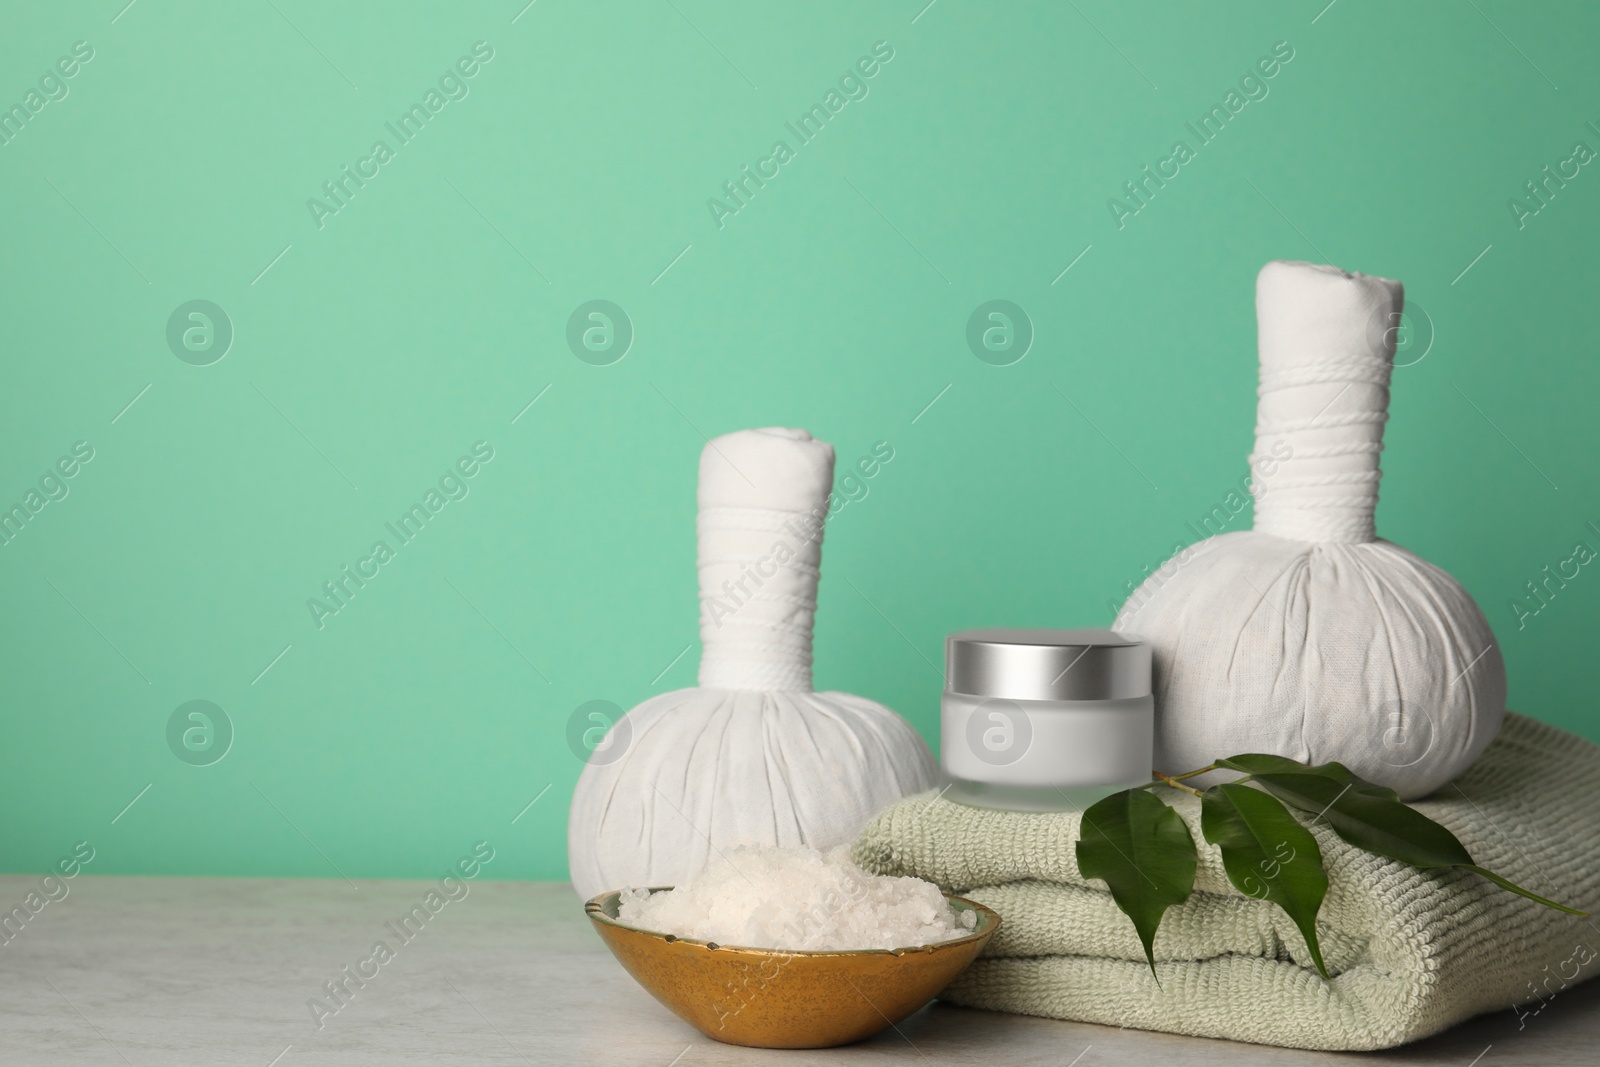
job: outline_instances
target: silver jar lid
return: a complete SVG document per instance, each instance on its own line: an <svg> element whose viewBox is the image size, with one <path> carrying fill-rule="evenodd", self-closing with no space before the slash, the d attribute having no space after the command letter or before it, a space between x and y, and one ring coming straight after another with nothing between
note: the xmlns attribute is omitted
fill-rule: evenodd
<svg viewBox="0 0 1600 1067"><path fill-rule="evenodd" d="M950 634L946 644L946 684L949 691L985 698L1082 701L1131 698L1151 695L1151 647L1134 637L1106 629L979 629Z"/></svg>

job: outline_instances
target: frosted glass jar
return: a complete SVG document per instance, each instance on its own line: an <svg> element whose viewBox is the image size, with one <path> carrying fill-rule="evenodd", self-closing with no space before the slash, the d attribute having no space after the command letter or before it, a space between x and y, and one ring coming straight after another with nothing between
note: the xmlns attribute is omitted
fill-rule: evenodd
<svg viewBox="0 0 1600 1067"><path fill-rule="evenodd" d="M1153 708L1150 647L1132 636L1101 629L1055 630L984 629L951 634L946 643L946 683L941 711L941 764L950 781L946 797L972 806L1019 811L1077 811L1113 792L1150 781L1153 755Z"/></svg>

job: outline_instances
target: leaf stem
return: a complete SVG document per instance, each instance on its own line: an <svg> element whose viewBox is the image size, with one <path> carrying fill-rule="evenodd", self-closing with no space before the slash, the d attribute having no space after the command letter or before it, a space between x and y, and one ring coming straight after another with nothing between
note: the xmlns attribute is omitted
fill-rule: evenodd
<svg viewBox="0 0 1600 1067"><path fill-rule="evenodd" d="M1200 791L1181 784L1185 780L1207 773L1217 769L1217 764L1213 763L1204 767L1174 776L1164 774L1158 771L1152 771L1153 780L1135 788L1146 789L1165 785L1192 793L1197 796L1201 795Z"/></svg>
<svg viewBox="0 0 1600 1067"><path fill-rule="evenodd" d="M1168 776L1158 772L1153 772L1160 783L1187 792L1197 797L1203 796L1201 791L1182 783L1179 777ZM1203 771L1197 771L1180 777L1189 777L1194 774L1203 773Z"/></svg>

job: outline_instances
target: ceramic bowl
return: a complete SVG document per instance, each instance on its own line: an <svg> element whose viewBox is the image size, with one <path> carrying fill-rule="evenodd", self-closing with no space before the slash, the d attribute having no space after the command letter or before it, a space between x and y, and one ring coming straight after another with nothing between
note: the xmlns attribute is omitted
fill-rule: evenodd
<svg viewBox="0 0 1600 1067"><path fill-rule="evenodd" d="M934 998L977 956L998 929L1002 918L990 908L957 896L946 896L953 909L978 913L974 931L966 936L926 946L894 950L802 951L733 947L639 929L621 923L617 918L620 890L598 895L586 903L586 913L617 960L656 999L707 1036L731 1044L771 1048L822 1048L858 1042L906 1018Z"/></svg>

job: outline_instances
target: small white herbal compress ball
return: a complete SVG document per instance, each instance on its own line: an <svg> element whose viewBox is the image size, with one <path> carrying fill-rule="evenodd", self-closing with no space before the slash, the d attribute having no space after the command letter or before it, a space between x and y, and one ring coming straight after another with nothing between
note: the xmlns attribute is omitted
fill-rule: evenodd
<svg viewBox="0 0 1600 1067"><path fill-rule="evenodd" d="M1305 263L1271 262L1256 283L1261 378L1251 487L1256 503L1254 529L1217 535L1179 552L1133 593L1113 625L1149 640L1154 650L1157 768L1178 774L1240 752L1267 752L1315 763L1336 760L1407 798L1426 795L1460 774L1495 737L1505 711L1506 679L1502 656L1488 622L1467 592L1447 572L1376 536L1374 518L1394 345L1404 293L1400 282Z"/></svg>
<svg viewBox="0 0 1600 1067"><path fill-rule="evenodd" d="M801 430L775 428L735 432L709 441L701 456L698 495L699 577L703 652L698 687L656 696L626 713L591 756L579 779L569 815L569 867L574 887L583 898L628 886L674 886L686 882L720 854L738 846L826 849L851 842L872 815L902 796L931 787L938 771L927 745L902 717L873 701L844 693L812 691L812 636L823 531L833 476L834 449Z"/></svg>

